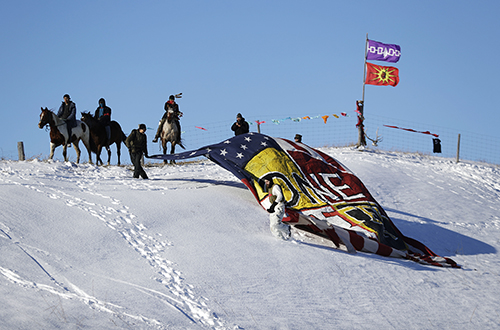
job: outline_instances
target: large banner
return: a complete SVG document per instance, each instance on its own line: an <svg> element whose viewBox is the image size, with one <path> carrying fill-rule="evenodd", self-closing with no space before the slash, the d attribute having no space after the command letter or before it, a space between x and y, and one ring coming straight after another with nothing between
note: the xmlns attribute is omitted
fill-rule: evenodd
<svg viewBox="0 0 500 330"><path fill-rule="evenodd" d="M286 202L286 216L282 221L296 228L332 241L337 248L351 252L360 251L374 253L385 256L399 257L437 266L459 267L453 260L438 256L420 242L404 236L395 226L382 208L374 199L360 180L342 164L331 157L302 143L295 143L285 139L273 138L259 133L247 133L229 139L218 144L206 146L197 150L171 155L157 155L149 157L154 159L175 160L204 156L231 172L243 182L254 195L258 202L266 209L270 206L268 195L264 190L263 178L271 176L281 186Z"/></svg>

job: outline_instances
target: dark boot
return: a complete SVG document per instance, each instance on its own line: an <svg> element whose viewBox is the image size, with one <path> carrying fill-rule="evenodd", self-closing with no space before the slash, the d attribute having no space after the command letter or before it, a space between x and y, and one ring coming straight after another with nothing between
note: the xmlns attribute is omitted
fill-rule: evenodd
<svg viewBox="0 0 500 330"><path fill-rule="evenodd" d="M164 119L162 118L159 124L155 137L155 138L151 141L156 143L158 140L161 134L163 127L163 125L166 119Z"/></svg>

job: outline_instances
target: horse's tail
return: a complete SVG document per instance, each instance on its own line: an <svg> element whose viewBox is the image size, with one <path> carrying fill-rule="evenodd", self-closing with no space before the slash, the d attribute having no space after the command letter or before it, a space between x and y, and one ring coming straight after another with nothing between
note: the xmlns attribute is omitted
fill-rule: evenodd
<svg viewBox="0 0 500 330"><path fill-rule="evenodd" d="M185 150L186 149L184 145L183 144L182 139L180 140L176 143L178 145Z"/></svg>
<svg viewBox="0 0 500 330"><path fill-rule="evenodd" d="M119 136L119 141L117 141L117 144L121 143L122 141L125 145L125 141L127 137L123 131L120 124L119 123L115 121L111 121L110 123L110 127L113 123L115 128L118 132Z"/></svg>

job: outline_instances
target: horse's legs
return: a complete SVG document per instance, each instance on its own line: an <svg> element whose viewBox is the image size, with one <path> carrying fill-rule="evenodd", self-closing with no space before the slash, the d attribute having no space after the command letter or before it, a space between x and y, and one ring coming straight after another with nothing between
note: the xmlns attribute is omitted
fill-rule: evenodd
<svg viewBox="0 0 500 330"><path fill-rule="evenodd" d="M90 134L86 134L88 135L84 135L84 138L83 136L82 140L88 152L89 158L89 163L92 164L93 164L92 160L90 144Z"/></svg>
<svg viewBox="0 0 500 330"><path fill-rule="evenodd" d="M49 159L53 159L54 154L56 146L57 145L51 142L50 145L50 152Z"/></svg>
<svg viewBox="0 0 500 330"><path fill-rule="evenodd" d="M76 139L73 143L73 145L75 149L77 155L77 159L76 163L78 164L80 159L81 151L79 147L79 139Z"/></svg>
<svg viewBox="0 0 500 330"><path fill-rule="evenodd" d="M102 166L103 164L103 163L100 157L100 156L102 149L102 145L98 145L97 147L97 151L96 153L97 157L96 161L96 165L99 165L99 162Z"/></svg>
<svg viewBox="0 0 500 330"><path fill-rule="evenodd" d="M67 144L63 144L63 155L64 159L67 163L68 160L67 153L67 146L68 146Z"/></svg>
<svg viewBox="0 0 500 330"><path fill-rule="evenodd" d="M171 150L170 154L174 154L175 152L175 148L176 142L171 142ZM172 164L176 164L175 160L171 160L170 164L171 163Z"/></svg>
<svg viewBox="0 0 500 330"><path fill-rule="evenodd" d="M105 146L108 154L108 158L107 165L110 165L111 152L109 144Z"/></svg>
<svg viewBox="0 0 500 330"><path fill-rule="evenodd" d="M167 141L162 140L163 154L165 155L167 151ZM164 160L163 163L166 164L169 162L166 160Z"/></svg>
<svg viewBox="0 0 500 330"><path fill-rule="evenodd" d="M119 142L116 142L117 154L118 160L117 165L121 165L120 163L121 147L121 141L117 141Z"/></svg>

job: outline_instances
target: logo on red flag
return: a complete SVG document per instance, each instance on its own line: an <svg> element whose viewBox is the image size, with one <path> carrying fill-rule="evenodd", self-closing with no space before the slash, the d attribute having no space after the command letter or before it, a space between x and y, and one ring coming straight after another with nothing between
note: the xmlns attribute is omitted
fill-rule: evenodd
<svg viewBox="0 0 500 330"><path fill-rule="evenodd" d="M381 66L370 63L367 62L367 74L365 84L385 86L390 85L395 87L399 82L399 71L397 68L388 66Z"/></svg>

